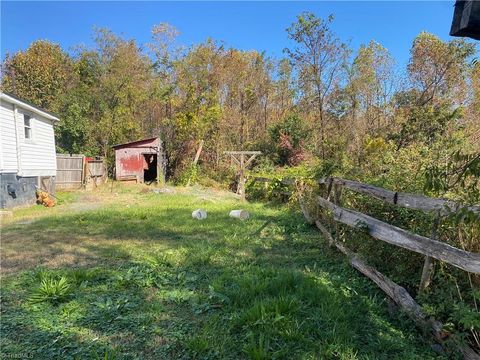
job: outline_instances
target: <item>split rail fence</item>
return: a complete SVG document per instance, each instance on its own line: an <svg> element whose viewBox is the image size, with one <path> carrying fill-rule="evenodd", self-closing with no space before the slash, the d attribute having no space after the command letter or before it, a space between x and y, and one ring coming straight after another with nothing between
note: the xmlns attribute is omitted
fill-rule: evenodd
<svg viewBox="0 0 480 360"><path fill-rule="evenodd" d="M428 197L421 195L393 191L356 181L332 177L317 180L318 184L324 187L326 196L317 196L315 203L322 209L332 214L334 221L357 229L360 227L375 239L421 254L425 256L419 291L424 290L429 284L433 269L433 259L444 262L473 274L480 274L480 254L467 251L455 247L435 239L440 218L463 209L480 215L480 206L465 207L455 202L448 200ZM448 337L441 323L428 317L406 289L394 282L364 261L361 256L347 248L344 243L335 239L319 219L314 218L307 207L300 191L299 197L300 207L307 221L317 227L330 244L347 256L350 264L360 272L369 278L393 300L422 328L428 327L436 340L441 344ZM340 206L342 188L373 197L389 204L436 214L432 232L432 238L422 236L389 224L357 211ZM472 349L465 345L459 345L459 350L465 359L480 359L479 355ZM280 181L282 185L290 186L296 183L296 179L288 178ZM255 178L254 181L267 183L274 180L266 178ZM290 193L283 191L283 195Z"/></svg>

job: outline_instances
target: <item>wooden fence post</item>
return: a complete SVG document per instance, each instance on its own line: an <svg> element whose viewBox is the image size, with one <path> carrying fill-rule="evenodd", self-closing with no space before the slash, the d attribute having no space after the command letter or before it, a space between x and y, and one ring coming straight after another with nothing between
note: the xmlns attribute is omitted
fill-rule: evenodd
<svg viewBox="0 0 480 360"><path fill-rule="evenodd" d="M434 259L426 255L424 262L419 289L419 293L424 292L430 284L434 269ZM437 236L437 233L440 221L440 214L438 211L434 220L431 239L436 240Z"/></svg>
<svg viewBox="0 0 480 360"><path fill-rule="evenodd" d="M326 189L326 194L325 198L328 200L330 200L330 196L333 184L333 177L330 177L328 180L327 191Z"/></svg>
<svg viewBox="0 0 480 360"><path fill-rule="evenodd" d="M157 167L156 165L157 175L156 182L157 186L164 186L166 182L167 161L166 156L166 150L164 144L163 140L162 142L161 132L159 130L158 134L157 139L158 144L156 153L157 159ZM137 182L139 180L137 175Z"/></svg>
<svg viewBox="0 0 480 360"><path fill-rule="evenodd" d="M341 206L340 202L341 200L342 190L342 186L341 186L337 184L333 184L333 180L332 182L333 186L333 201L337 206ZM334 220L335 228L335 237L340 241L342 241L342 237L340 235L340 226L338 222Z"/></svg>
<svg viewBox="0 0 480 360"><path fill-rule="evenodd" d="M81 186L84 190L86 187L86 171L87 163L86 158L83 154L82 156L82 165L81 182Z"/></svg>
<svg viewBox="0 0 480 360"><path fill-rule="evenodd" d="M246 200L245 187L246 180L245 177L245 171L252 162L256 156L262 153L259 151L226 151L225 154L230 155L231 161L235 162L239 171L239 181L237 189L237 194L240 194L242 200L244 201ZM249 155L248 159L245 158L245 155ZM240 159L236 158L237 155L239 155Z"/></svg>

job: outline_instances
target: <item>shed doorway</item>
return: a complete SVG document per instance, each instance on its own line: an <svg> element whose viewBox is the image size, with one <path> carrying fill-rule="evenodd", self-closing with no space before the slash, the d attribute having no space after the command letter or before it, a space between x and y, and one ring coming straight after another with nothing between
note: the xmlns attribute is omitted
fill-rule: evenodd
<svg viewBox="0 0 480 360"><path fill-rule="evenodd" d="M150 183L154 182L157 178L157 155L155 154L143 154L145 162L144 163L144 183L150 184Z"/></svg>

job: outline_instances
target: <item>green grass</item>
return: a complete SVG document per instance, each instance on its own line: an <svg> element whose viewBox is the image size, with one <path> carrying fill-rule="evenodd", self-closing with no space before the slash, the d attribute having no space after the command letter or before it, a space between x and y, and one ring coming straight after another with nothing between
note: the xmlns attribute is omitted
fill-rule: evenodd
<svg viewBox="0 0 480 360"><path fill-rule="evenodd" d="M10 358L22 354L37 359L430 359L437 358L424 336L401 314L389 312L384 295L372 284L353 270L340 255L329 249L316 231L305 224L299 214L286 208L257 204L240 204L229 197L192 194L162 195L142 193L134 186L126 190L116 189L114 196L104 189L87 198L103 205L91 209L87 206L76 206L74 199L81 204L82 196L72 197L72 202L47 211L21 210L3 230L2 259L6 265L2 281L1 358ZM244 222L227 217L229 210L242 206L252 213L251 219ZM191 219L191 211L200 207L207 209L208 219L201 221ZM52 283L42 301L30 301L38 297L46 278ZM62 283L65 293L57 289L60 278Z"/></svg>

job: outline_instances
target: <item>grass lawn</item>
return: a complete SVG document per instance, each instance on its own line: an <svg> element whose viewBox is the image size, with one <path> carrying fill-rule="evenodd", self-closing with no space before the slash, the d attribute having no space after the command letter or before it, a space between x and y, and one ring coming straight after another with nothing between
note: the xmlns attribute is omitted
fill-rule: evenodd
<svg viewBox="0 0 480 360"><path fill-rule="evenodd" d="M400 313L390 306L380 291L348 265L343 257L330 249L316 231L304 223L301 215L285 207L255 203L241 204L232 196L211 190L178 191L174 194L155 194L137 186L123 187L117 184L112 193L106 188L86 193L61 194L64 203L50 210L39 206L16 210L12 219L2 228L1 358L64 359L425 359L438 358L420 332ZM245 222L227 217L229 210L241 207L249 210L253 216ZM201 207L208 211L208 219L201 221L191 219L191 211Z"/></svg>

